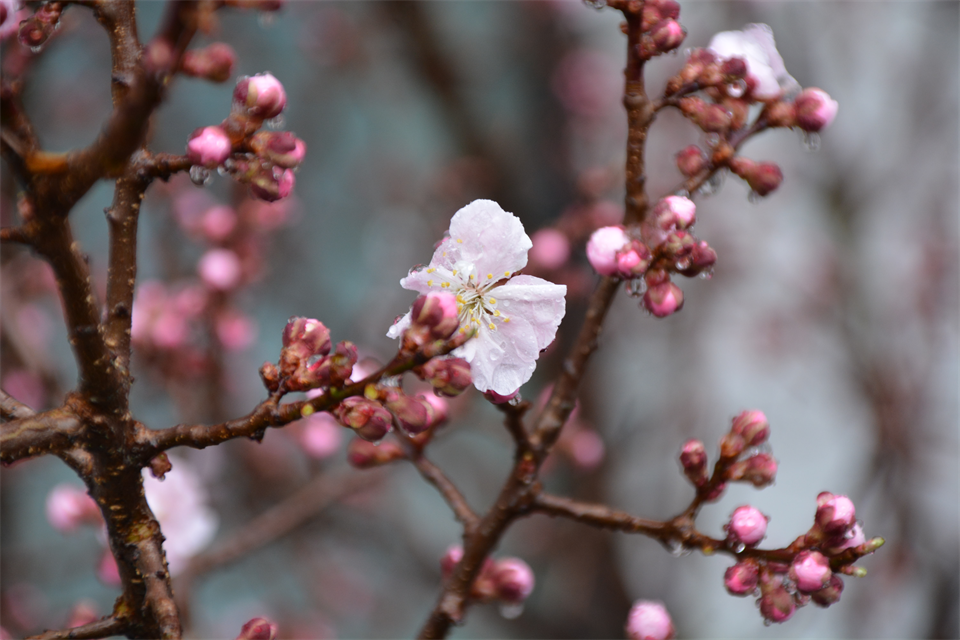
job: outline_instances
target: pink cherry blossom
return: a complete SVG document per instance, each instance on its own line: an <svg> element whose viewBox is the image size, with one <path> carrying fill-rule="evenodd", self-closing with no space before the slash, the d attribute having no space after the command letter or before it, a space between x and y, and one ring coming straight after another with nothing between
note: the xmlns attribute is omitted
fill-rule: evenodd
<svg viewBox="0 0 960 640"><path fill-rule="evenodd" d="M796 80L787 73L782 58L776 48L772 29L764 24L749 24L741 31L728 31L715 34L709 45L709 49L722 59L741 58L745 60L747 65L748 81L752 79L754 84L753 95L761 99L771 99L779 97L783 93L791 94L799 91L800 87Z"/></svg>
<svg viewBox="0 0 960 640"><path fill-rule="evenodd" d="M618 226L609 226L595 230L589 240L586 247L587 257L592 267L601 275L610 276L616 275L619 271L618 254L630 241L623 228Z"/></svg>
<svg viewBox="0 0 960 640"><path fill-rule="evenodd" d="M215 126L209 126L197 130L192 135L187 145L187 156L192 164L213 168L222 163L228 158L232 148L230 139L221 127Z"/></svg>
<svg viewBox="0 0 960 640"><path fill-rule="evenodd" d="M163 480L156 479L147 468L143 470L144 490L147 502L159 522L165 538L164 547L171 574L175 575L184 569L189 559L200 551L212 540L218 526L218 516L208 504L208 494L200 479L186 460L169 455L172 469L166 473Z"/></svg>
<svg viewBox="0 0 960 640"><path fill-rule="evenodd" d="M449 291L456 296L462 332L468 327L476 329L476 336L452 353L470 363L474 386L481 391L492 390L501 395L512 394L533 375L539 353L553 341L565 311L565 287L531 276L515 274L527 264L527 255L532 243L519 219L491 200L476 200L459 210L452 218L448 236L440 242L428 267L414 269L400 282L403 287L425 294L431 291ZM410 324L410 312L390 328L387 335L396 339Z"/></svg>
<svg viewBox="0 0 960 640"><path fill-rule="evenodd" d="M674 637L675 631L671 618L664 605L660 602L641 600L635 603L629 613L625 630L627 637L633 640L667 640Z"/></svg>

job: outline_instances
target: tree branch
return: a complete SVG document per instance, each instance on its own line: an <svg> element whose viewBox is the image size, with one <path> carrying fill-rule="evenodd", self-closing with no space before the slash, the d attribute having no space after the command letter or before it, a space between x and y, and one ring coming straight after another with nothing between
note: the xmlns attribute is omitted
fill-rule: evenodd
<svg viewBox="0 0 960 640"><path fill-rule="evenodd" d="M26 640L87 640L121 635L125 635L127 631L127 622L115 615L111 615L94 622L73 628L60 630L48 630L41 634L30 637Z"/></svg>
<svg viewBox="0 0 960 640"><path fill-rule="evenodd" d="M79 435L83 426L79 418L64 406L47 412L20 417L0 425L0 461L7 465L18 460L35 456L64 451L73 447L73 439ZM4 394L3 409L5 418L9 408L21 414L25 406ZM8 403L7 397L19 406L12 406Z"/></svg>
<svg viewBox="0 0 960 640"><path fill-rule="evenodd" d="M37 414L33 409L17 400L0 388L0 417L7 421L30 417Z"/></svg>
<svg viewBox="0 0 960 640"><path fill-rule="evenodd" d="M478 526L479 518L470 507L465 498L459 490L440 468L423 456L419 451L411 455L409 459L425 479L437 489L453 511L456 518L463 524L466 531L470 532Z"/></svg>

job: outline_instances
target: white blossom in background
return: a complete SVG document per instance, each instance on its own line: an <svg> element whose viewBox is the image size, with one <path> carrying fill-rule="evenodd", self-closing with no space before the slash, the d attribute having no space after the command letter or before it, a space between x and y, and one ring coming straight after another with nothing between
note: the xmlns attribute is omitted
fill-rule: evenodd
<svg viewBox="0 0 960 640"><path fill-rule="evenodd" d="M532 376L540 352L552 342L565 312L566 287L532 276L515 274L527 264L527 255L532 243L519 219L491 200L477 200L460 209L452 218L448 235L438 245L429 266L414 268L401 282L402 287L424 294L433 291L448 291L456 296L462 331L471 326L477 330L477 335L452 353L470 362L474 384L480 392L490 390L505 396L513 393ZM397 339L411 322L408 313L389 329L387 336Z"/></svg>
<svg viewBox="0 0 960 640"><path fill-rule="evenodd" d="M753 93L758 98L769 99L778 97L782 94L790 95L800 91L800 85L786 70L783 60L776 48L772 30L767 24L748 24L742 31L728 31L715 34L707 48L723 59L742 58L746 61L748 76L752 76L757 83Z"/></svg>
<svg viewBox="0 0 960 640"><path fill-rule="evenodd" d="M155 478L148 469L143 469L144 487L147 502L159 522L165 540L163 544L171 574L175 575L185 568L188 561L208 544L213 538L218 526L218 515L208 504L208 494L200 479L185 460L169 456L173 468L165 474L163 481Z"/></svg>

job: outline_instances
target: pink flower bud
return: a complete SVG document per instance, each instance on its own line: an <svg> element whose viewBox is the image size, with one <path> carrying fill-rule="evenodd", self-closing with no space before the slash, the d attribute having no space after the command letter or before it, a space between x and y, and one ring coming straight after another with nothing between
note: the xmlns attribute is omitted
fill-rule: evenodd
<svg viewBox="0 0 960 640"><path fill-rule="evenodd" d="M543 228L534 233L531 237L532 245L528 255L531 264L537 265L550 270L557 269L568 261L570 254L570 243L566 235L557 229L549 228Z"/></svg>
<svg viewBox="0 0 960 640"><path fill-rule="evenodd" d="M232 148L231 142L225 131L220 126L207 126L194 131L186 146L188 160L193 164L210 168L214 168L223 163L230 155Z"/></svg>
<svg viewBox="0 0 960 640"><path fill-rule="evenodd" d="M447 420L449 409L449 405L448 401L434 394L421 394L417 397L422 400L427 408L428 418L428 428L433 428L438 426Z"/></svg>
<svg viewBox="0 0 960 640"><path fill-rule="evenodd" d="M325 355L330 352L332 345L329 331L321 321L315 319L302 317L291 317L285 326L282 338L284 348L295 348L303 351L304 357L316 355Z"/></svg>
<svg viewBox="0 0 960 640"><path fill-rule="evenodd" d="M738 156L730 160L729 165L732 172L744 179L755 193L759 196L765 196L779 187L783 179L782 172L776 164L767 162L757 163L749 159Z"/></svg>
<svg viewBox="0 0 960 640"><path fill-rule="evenodd" d="M299 442L303 449L310 457L318 460L328 458L339 451L343 437L343 429L329 413L319 412L310 415L302 420L302 429L299 435Z"/></svg>
<svg viewBox="0 0 960 640"><path fill-rule="evenodd" d="M446 292L431 292L417 298L413 305L410 318L412 328L422 327L428 329L431 340L444 340L450 337L459 326L458 307L457 299L453 294Z"/></svg>
<svg viewBox="0 0 960 640"><path fill-rule="evenodd" d="M731 430L731 433L736 434L741 436L748 447L757 446L767 441L770 431L769 424L764 413L758 410L746 410L734 418Z"/></svg>
<svg viewBox="0 0 960 640"><path fill-rule="evenodd" d="M218 205L207 209L201 216L199 228L205 239L211 242L216 243L222 242L228 238L236 228L238 220L237 215L233 208L225 205Z"/></svg>
<svg viewBox="0 0 960 640"><path fill-rule="evenodd" d="M535 584L535 577L531 568L521 559L510 557L495 561L492 573L497 597L504 602L510 604L519 604L525 601L532 592Z"/></svg>
<svg viewBox="0 0 960 640"><path fill-rule="evenodd" d="M618 274L618 252L626 246L630 241L623 228L618 226L602 227L593 232L587 244L586 249L588 260L597 273L606 276L612 276Z"/></svg>
<svg viewBox="0 0 960 640"><path fill-rule="evenodd" d="M359 438L355 438L348 444L347 455L348 464L359 469L367 469L382 465L404 457L404 453L398 444L394 442L384 441L378 444Z"/></svg>
<svg viewBox="0 0 960 640"><path fill-rule="evenodd" d="M60 532L69 532L75 530L79 525L84 523L95 524L101 521L100 511L96 503L85 490L70 484L58 484L49 493L46 502L46 516L51 525Z"/></svg>
<svg viewBox="0 0 960 640"><path fill-rule="evenodd" d="M651 36L655 45L660 52L667 52L677 48L682 44L686 34L682 26L675 19L665 19L652 27L651 32Z"/></svg>
<svg viewBox="0 0 960 640"><path fill-rule="evenodd" d="M250 185L251 193L256 198L269 202L273 202L286 198L292 193L295 183L295 176L292 170L283 168L279 166L271 166L267 165L255 174Z"/></svg>
<svg viewBox="0 0 960 640"><path fill-rule="evenodd" d="M227 44L220 42L215 42L202 49L184 51L181 63L181 71L186 75L205 79L215 82L224 82L229 79L233 72L236 56L232 48Z"/></svg>
<svg viewBox="0 0 960 640"><path fill-rule="evenodd" d="M831 575L826 586L820 590L811 594L811 600L820 607L827 607L839 601L844 587L844 583L840 577L836 575Z"/></svg>
<svg viewBox="0 0 960 640"><path fill-rule="evenodd" d="M593 429L579 429L569 439L567 449L573 463L579 468L585 470L593 470L602 462L605 455L605 445L603 440Z"/></svg>
<svg viewBox="0 0 960 640"><path fill-rule="evenodd" d="M696 145L690 145L677 153L676 158L677 167L682 174L687 177L691 177L697 174L706 168L707 164L707 159L702 149Z"/></svg>
<svg viewBox="0 0 960 640"><path fill-rule="evenodd" d="M453 357L455 358L434 358L422 366L415 369L415 373L433 386L438 393L448 396L457 396L473 383L469 364L465 359Z"/></svg>
<svg viewBox="0 0 960 640"><path fill-rule="evenodd" d="M418 398L412 397L398 392L391 393L392 397L384 404L394 415L402 428L408 434L415 435L424 431L428 428L429 415L425 403Z"/></svg>
<svg viewBox="0 0 960 640"><path fill-rule="evenodd" d="M760 611L765 620L775 623L782 623L789 619L795 611L796 605L793 597L782 585L782 580L777 576L770 586L761 584L762 595L760 599Z"/></svg>
<svg viewBox="0 0 960 640"><path fill-rule="evenodd" d="M697 439L690 439L682 446L680 457L680 461L686 476L695 486L699 486L707 480L707 474L706 470L707 462L707 457L703 442Z"/></svg>
<svg viewBox="0 0 960 640"><path fill-rule="evenodd" d="M749 558L739 562L726 570L724 577L724 584L727 590L731 595L740 596L746 596L752 594L757 588L759 577L759 568L756 560Z"/></svg>
<svg viewBox="0 0 960 640"><path fill-rule="evenodd" d="M823 545L823 551L829 555L836 555L848 549L858 547L866 542L865 536L860 524L854 524L844 532L827 539Z"/></svg>
<svg viewBox="0 0 960 640"><path fill-rule="evenodd" d="M392 416L385 408L378 403L363 397L350 397L343 400L336 409L338 420L344 425L354 430L360 438L373 442L379 442L392 428Z"/></svg>
<svg viewBox="0 0 960 640"><path fill-rule="evenodd" d="M742 543L749 546L753 546L762 540L766 532L768 518L757 509L751 506L742 506L735 509L728 524L724 527L728 533L728 538L735 543Z"/></svg>
<svg viewBox="0 0 960 640"><path fill-rule="evenodd" d="M696 204L687 197L672 195L664 198L657 202L653 209L653 215L658 226L664 230L683 230L693 225L696 220Z"/></svg>
<svg viewBox="0 0 960 640"><path fill-rule="evenodd" d="M444 580L447 580L453 574L453 570L463 557L463 548L459 545L451 545L440 560L441 570L441 574Z"/></svg>
<svg viewBox="0 0 960 640"><path fill-rule="evenodd" d="M717 253L704 241L699 241L691 247L690 252L686 259L690 263L685 269L678 269L678 272L687 277L691 277L705 273L709 273L715 264L717 259Z"/></svg>
<svg viewBox="0 0 960 640"><path fill-rule="evenodd" d="M236 640L276 640L278 630L276 624L262 617L258 617L250 620L244 624L239 635L237 636Z"/></svg>
<svg viewBox="0 0 960 640"><path fill-rule="evenodd" d="M229 290L234 288L241 282L242 270L240 260L236 253L228 249L211 249L204 254L198 265L198 272L203 282L213 289L222 290Z"/></svg>
<svg viewBox="0 0 960 640"><path fill-rule="evenodd" d="M816 514L816 523L825 534L829 536L841 535L848 530L855 524L856 516L854 504L847 496L837 496L828 492L823 492L817 496L818 508Z"/></svg>
<svg viewBox="0 0 960 640"><path fill-rule="evenodd" d="M738 462L731 466L728 471L727 479L749 482L759 489L774 483L778 466L776 461L770 454L760 453L749 458Z"/></svg>
<svg viewBox="0 0 960 640"><path fill-rule="evenodd" d="M789 575L800 591L808 594L822 589L828 586L832 573L830 568L829 561L825 556L817 551L805 550L798 553L791 565Z"/></svg>
<svg viewBox="0 0 960 640"><path fill-rule="evenodd" d="M656 317L661 318L668 316L678 311L682 308L684 301L683 293L681 289L671 282L668 281L648 288L643 297L643 305L650 313Z"/></svg>
<svg viewBox="0 0 960 640"><path fill-rule="evenodd" d="M802 129L811 132L817 132L830 125L835 118L838 110L838 103L825 92L818 88L809 88L803 90L794 101L797 125Z"/></svg>
<svg viewBox="0 0 960 640"><path fill-rule="evenodd" d="M484 397L493 404L506 404L518 396L520 390L518 389L511 393L506 395L502 395L496 392L491 389L484 392Z"/></svg>
<svg viewBox="0 0 960 640"><path fill-rule="evenodd" d="M640 600L635 602L629 613L625 629L626 635L631 640L668 640L674 637L675 631L672 621L662 602Z"/></svg>
<svg viewBox="0 0 960 640"><path fill-rule="evenodd" d="M720 70L724 77L724 80L729 83L746 77L748 72L748 68L746 60L741 57L733 57L723 61L720 67Z"/></svg>
<svg viewBox="0 0 960 640"><path fill-rule="evenodd" d="M258 156L274 164L287 169L292 169L298 167L305 157L306 149L305 143L293 134L285 131L281 132L261 131L253 136L250 141L251 147Z"/></svg>
<svg viewBox="0 0 960 640"><path fill-rule="evenodd" d="M251 113L265 119L273 118L281 113L286 103L286 95L282 85L272 74L264 73L249 77L240 78L234 91L234 102L244 107Z"/></svg>
<svg viewBox="0 0 960 640"><path fill-rule="evenodd" d="M358 356L356 345L349 341L342 341L337 344L334 353L320 359L298 372L297 386L302 389L339 385L351 378L353 367L357 362Z"/></svg>

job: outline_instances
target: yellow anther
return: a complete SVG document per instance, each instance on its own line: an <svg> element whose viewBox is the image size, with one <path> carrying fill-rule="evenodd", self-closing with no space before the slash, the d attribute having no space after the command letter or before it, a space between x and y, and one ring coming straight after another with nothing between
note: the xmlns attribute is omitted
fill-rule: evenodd
<svg viewBox="0 0 960 640"><path fill-rule="evenodd" d="M451 285L450 284L449 282L445 282L441 284L442 289L443 288L447 288Z"/></svg>
<svg viewBox="0 0 960 640"><path fill-rule="evenodd" d="M493 274L488 274L487 277L487 279L491 279L493 278Z"/></svg>
<svg viewBox="0 0 960 640"><path fill-rule="evenodd" d="M433 273L436 269L431 267L426 270L428 274L429 273Z"/></svg>
<svg viewBox="0 0 960 640"><path fill-rule="evenodd" d="M464 300L461 294L457 294L456 299L456 300L461 306L464 302Z"/></svg>
<svg viewBox="0 0 960 640"><path fill-rule="evenodd" d="M433 280L428 280L427 283L428 286L433 286Z"/></svg>
<svg viewBox="0 0 960 640"><path fill-rule="evenodd" d="M489 297L488 300L489 304L496 304L496 299L492 297Z"/></svg>
<svg viewBox="0 0 960 640"><path fill-rule="evenodd" d="M493 315L497 317L501 315L500 311L498 310L494 310Z"/></svg>
<svg viewBox="0 0 960 640"><path fill-rule="evenodd" d="M511 318L503 316L503 322L506 323L507 323L511 320L509 319Z"/></svg>
<svg viewBox="0 0 960 640"><path fill-rule="evenodd" d="M457 241L457 243L463 243L463 240L458 238Z"/></svg>
<svg viewBox="0 0 960 640"><path fill-rule="evenodd" d="M504 274L507 278L508 277L511 275L509 271L505 271Z"/></svg>
<svg viewBox="0 0 960 640"><path fill-rule="evenodd" d="M493 323L489 323L488 328L491 330L495 330L496 328L494 324Z"/></svg>

